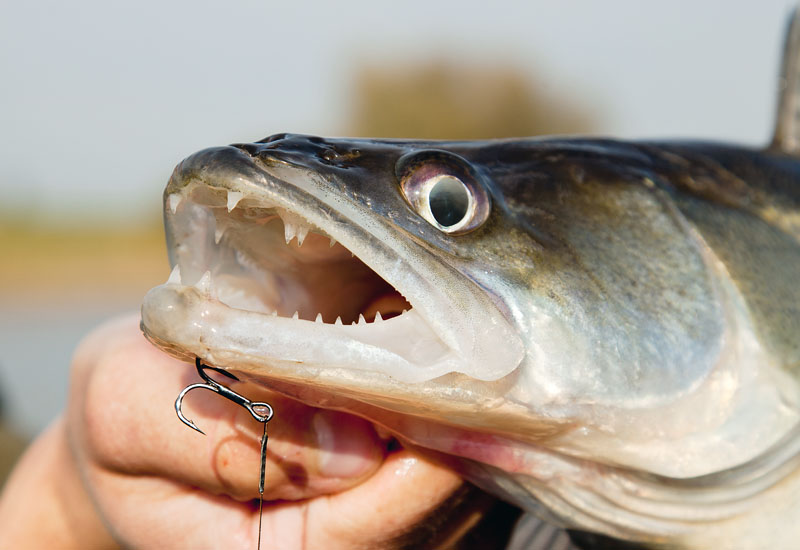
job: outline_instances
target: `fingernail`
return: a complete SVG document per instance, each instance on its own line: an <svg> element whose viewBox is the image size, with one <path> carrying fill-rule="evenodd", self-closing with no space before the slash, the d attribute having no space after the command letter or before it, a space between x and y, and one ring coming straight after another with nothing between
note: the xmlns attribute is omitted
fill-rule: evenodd
<svg viewBox="0 0 800 550"><path fill-rule="evenodd" d="M319 456L318 461L320 473L326 477L352 478L362 476L377 463L377 444L373 435L371 426L364 421L346 414L329 411L321 411L316 413L312 421L316 436Z"/></svg>

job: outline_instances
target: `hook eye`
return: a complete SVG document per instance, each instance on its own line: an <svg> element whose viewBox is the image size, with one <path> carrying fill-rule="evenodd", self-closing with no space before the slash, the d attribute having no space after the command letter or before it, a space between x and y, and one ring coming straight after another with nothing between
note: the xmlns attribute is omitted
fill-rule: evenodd
<svg viewBox="0 0 800 550"><path fill-rule="evenodd" d="M262 423L267 423L272 419L274 412L273 408L267 402L252 402L247 408L256 420Z"/></svg>

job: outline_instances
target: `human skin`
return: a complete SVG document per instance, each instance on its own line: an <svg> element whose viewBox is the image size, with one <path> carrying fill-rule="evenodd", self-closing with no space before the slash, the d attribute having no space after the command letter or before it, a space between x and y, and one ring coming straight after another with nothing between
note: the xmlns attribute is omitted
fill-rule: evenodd
<svg viewBox="0 0 800 550"><path fill-rule="evenodd" d="M145 341L138 329L138 318L132 316L106 324L85 339L74 356L67 410L29 448L10 478L0 499L0 546L11 548L256 548L258 533L257 495L262 427L246 410L210 392L194 391L184 401L184 413L206 432L205 438L176 419L172 404L182 388L197 380L194 369L163 354ZM451 546L477 524L495 501L479 494L452 472L381 438L371 424L353 415L313 408L254 386L231 381L229 387L253 400L270 402L276 411L269 428L263 520L263 548L277 549L316 548L335 549Z"/></svg>

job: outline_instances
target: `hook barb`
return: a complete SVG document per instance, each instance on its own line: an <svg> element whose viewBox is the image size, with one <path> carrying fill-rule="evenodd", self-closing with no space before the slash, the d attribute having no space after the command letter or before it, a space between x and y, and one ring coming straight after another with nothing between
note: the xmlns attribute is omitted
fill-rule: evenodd
<svg viewBox="0 0 800 550"><path fill-rule="evenodd" d="M197 388L211 389L207 384L193 384L188 386L181 391L175 402L175 410L179 419L187 426L204 435L206 435L192 420L187 418L182 412L182 402L185 395L190 391Z"/></svg>

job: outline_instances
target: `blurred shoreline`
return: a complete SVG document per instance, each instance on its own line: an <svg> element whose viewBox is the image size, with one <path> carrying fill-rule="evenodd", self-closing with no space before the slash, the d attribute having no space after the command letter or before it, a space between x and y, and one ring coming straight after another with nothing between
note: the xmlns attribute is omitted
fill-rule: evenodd
<svg viewBox="0 0 800 550"><path fill-rule="evenodd" d="M104 309L111 303L118 303L122 306L138 302L146 291L166 278L168 270L163 233L160 223L116 227L92 224L90 219L84 226L62 226L21 223L0 212L0 248L3 252L4 265L0 272L0 302L4 311L40 311L45 314L53 309L73 306L91 309L93 304L102 305Z"/></svg>

